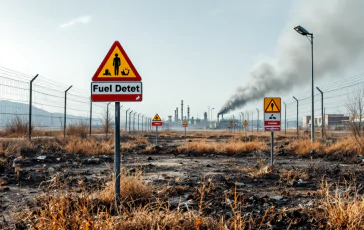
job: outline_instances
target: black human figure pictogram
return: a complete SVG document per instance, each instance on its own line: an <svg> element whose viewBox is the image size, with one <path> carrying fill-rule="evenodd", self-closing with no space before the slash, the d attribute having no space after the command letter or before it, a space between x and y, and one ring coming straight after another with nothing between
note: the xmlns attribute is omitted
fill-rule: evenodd
<svg viewBox="0 0 364 230"><path fill-rule="evenodd" d="M105 73L103 73L103 75L107 75L110 76L111 74L108 69L105 69Z"/></svg>
<svg viewBox="0 0 364 230"><path fill-rule="evenodd" d="M120 58L119 58L117 53L116 52L115 57L113 60L114 71L114 75L118 75L119 71L119 66L121 65L121 61Z"/></svg>
<svg viewBox="0 0 364 230"><path fill-rule="evenodd" d="M271 103L271 106L272 110L270 111L273 111L274 105L274 103Z"/></svg>

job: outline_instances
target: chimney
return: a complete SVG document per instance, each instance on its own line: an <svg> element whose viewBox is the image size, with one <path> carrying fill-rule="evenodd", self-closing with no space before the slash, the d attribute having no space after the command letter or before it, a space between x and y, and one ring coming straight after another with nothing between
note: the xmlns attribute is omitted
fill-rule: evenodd
<svg viewBox="0 0 364 230"><path fill-rule="evenodd" d="M187 119L189 123L190 120L190 108L188 105L187 110Z"/></svg>
<svg viewBox="0 0 364 230"><path fill-rule="evenodd" d="M183 114L183 100L181 100L181 119L182 121L184 117Z"/></svg>
<svg viewBox="0 0 364 230"><path fill-rule="evenodd" d="M179 119L178 118L178 106L176 109L176 113L177 123Z"/></svg>

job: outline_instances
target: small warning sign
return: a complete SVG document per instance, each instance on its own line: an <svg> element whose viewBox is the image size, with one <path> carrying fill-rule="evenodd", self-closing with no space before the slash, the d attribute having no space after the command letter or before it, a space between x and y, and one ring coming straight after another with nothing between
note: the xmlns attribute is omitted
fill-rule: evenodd
<svg viewBox="0 0 364 230"><path fill-rule="evenodd" d="M264 98L264 112L267 113L280 113L281 109L280 110L281 104L281 98Z"/></svg>
<svg viewBox="0 0 364 230"><path fill-rule="evenodd" d="M182 123L183 128L184 127L188 127L188 124L186 120Z"/></svg>
<svg viewBox="0 0 364 230"><path fill-rule="evenodd" d="M248 125L248 121L246 119L243 123L243 125L246 125L244 126Z"/></svg>
<svg viewBox="0 0 364 230"><path fill-rule="evenodd" d="M153 119L153 121L161 121L161 119L159 115L157 114L156 114Z"/></svg>
<svg viewBox="0 0 364 230"><path fill-rule="evenodd" d="M140 81L142 80L139 74L132 63L124 50L118 41L115 41L99 67L93 77L91 81Z"/></svg>
<svg viewBox="0 0 364 230"><path fill-rule="evenodd" d="M230 121L230 125L234 124L233 123L233 121Z"/></svg>

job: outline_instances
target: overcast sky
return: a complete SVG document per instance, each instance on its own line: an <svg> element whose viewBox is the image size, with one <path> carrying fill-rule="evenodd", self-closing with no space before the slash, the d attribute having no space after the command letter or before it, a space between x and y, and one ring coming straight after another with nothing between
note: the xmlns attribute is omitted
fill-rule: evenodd
<svg viewBox="0 0 364 230"><path fill-rule="evenodd" d="M92 76L115 40L121 43L143 80L143 102L124 105L151 116L158 112L163 119L172 114L183 98L185 105L190 105L192 116L202 116L209 106L216 108L214 116L235 91L237 87L246 85L249 81L249 73L255 64L264 59L275 55L279 38L282 33L287 27L292 28L297 24L289 24L301 1L271 0L244 1L240 0L223 1L209 0L160 1L156 0L132 1L98 1L94 0L62 1L51 1L47 0L27 1L2 1L0 9L0 66L31 74L38 74L64 84L73 85L88 92ZM302 48L310 59L309 43L302 38L297 37L302 43ZM308 84L301 88L309 91Z"/></svg>

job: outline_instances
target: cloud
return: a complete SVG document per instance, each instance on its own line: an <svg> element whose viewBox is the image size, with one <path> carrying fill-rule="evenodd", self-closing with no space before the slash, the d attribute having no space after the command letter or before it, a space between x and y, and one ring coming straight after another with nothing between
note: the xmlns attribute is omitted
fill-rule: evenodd
<svg viewBox="0 0 364 230"><path fill-rule="evenodd" d="M92 19L91 16L80 16L80 17L73 19L67 22L60 25L59 28L64 29L65 29L78 24L82 24L86 25L90 23L91 19Z"/></svg>

